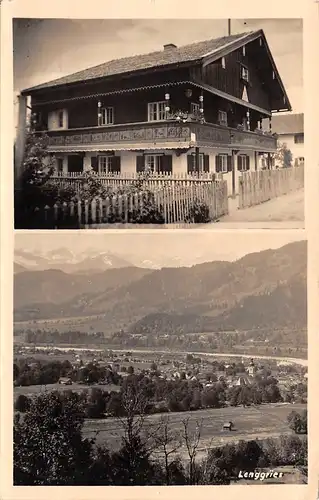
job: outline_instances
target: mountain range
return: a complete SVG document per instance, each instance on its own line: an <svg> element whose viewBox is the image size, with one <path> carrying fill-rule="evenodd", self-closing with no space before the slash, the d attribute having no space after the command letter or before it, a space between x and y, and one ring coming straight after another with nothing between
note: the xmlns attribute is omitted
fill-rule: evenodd
<svg viewBox="0 0 319 500"><path fill-rule="evenodd" d="M69 274L72 273L84 274L103 271L109 269L128 267L132 266L132 263L107 251L103 252L92 249L77 253L65 248L59 248L46 252L39 252L41 251L32 252L20 249L16 249L14 253L14 272L17 274L26 271L32 271L59 270Z"/></svg>
<svg viewBox="0 0 319 500"><path fill-rule="evenodd" d="M15 321L35 319L102 316L107 332L123 328L133 331L163 331L180 328L184 331L214 331L234 329L273 328L305 328L307 312L306 289L306 241L287 244L283 247L249 254L234 262L221 261L209 262L188 267L177 267L157 269L150 269L133 266L125 260L112 255L98 255L75 262L71 254L67 263L60 264L57 253L49 259L48 255L39 257L36 271L21 271L19 266L27 266L26 260L16 260L17 267L14 284ZM44 265L43 259L50 262L50 268L41 270Z"/></svg>

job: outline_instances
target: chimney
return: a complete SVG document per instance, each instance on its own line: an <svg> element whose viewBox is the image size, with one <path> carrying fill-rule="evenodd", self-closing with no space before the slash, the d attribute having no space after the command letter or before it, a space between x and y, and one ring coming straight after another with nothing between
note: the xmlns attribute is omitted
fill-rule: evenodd
<svg viewBox="0 0 319 500"><path fill-rule="evenodd" d="M177 48L177 46L175 44L171 43L167 44L164 45L164 50L168 50Z"/></svg>

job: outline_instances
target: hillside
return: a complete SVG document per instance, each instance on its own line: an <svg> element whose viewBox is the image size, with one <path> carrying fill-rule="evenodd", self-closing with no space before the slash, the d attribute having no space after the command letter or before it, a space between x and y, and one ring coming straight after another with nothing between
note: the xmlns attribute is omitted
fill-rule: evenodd
<svg viewBox="0 0 319 500"><path fill-rule="evenodd" d="M133 268L123 269L123 274L117 274L120 270L107 271L104 275L93 275L89 277L71 276L64 277L54 285L50 284L51 276L35 275L32 288L38 289L37 293L33 291L30 296L27 289L27 279L22 283L26 273L15 276L15 289L17 296L15 303L15 319L48 318L99 314L103 314L108 328L116 329L121 325L136 331L142 326L148 330L154 330L154 319L161 324L160 330L166 330L165 324L170 325L168 329L179 328L183 331L201 330L246 329L262 327L297 327L304 328L306 324L306 242L298 242L280 248L247 255L236 262L215 262L202 264L187 268L183 267L152 270ZM55 299L46 300L49 296Z"/></svg>
<svg viewBox="0 0 319 500"><path fill-rule="evenodd" d="M126 268L112 269L100 273L82 274L71 274L58 270L32 271L26 271L14 277L14 299L15 309L19 309L31 304L36 305L41 308L41 305L48 305L54 312L54 305L64 303L86 294L95 294L104 292L109 289L117 289L126 284L140 279L145 275L150 272L149 270L135 267L130 267Z"/></svg>

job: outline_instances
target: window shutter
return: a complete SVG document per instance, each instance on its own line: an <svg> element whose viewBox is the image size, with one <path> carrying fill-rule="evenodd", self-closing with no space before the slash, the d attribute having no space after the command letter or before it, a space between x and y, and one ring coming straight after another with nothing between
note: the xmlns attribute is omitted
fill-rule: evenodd
<svg viewBox="0 0 319 500"><path fill-rule="evenodd" d="M192 174L194 171L194 164L193 155L189 154L191 155L187 155L187 174Z"/></svg>
<svg viewBox="0 0 319 500"><path fill-rule="evenodd" d="M96 156L92 156L91 159L91 166L94 172L98 172L98 157Z"/></svg>
<svg viewBox="0 0 319 500"><path fill-rule="evenodd" d="M227 172L231 172L232 170L232 156L228 155L227 158Z"/></svg>
<svg viewBox="0 0 319 500"><path fill-rule="evenodd" d="M209 155L204 155L203 164L203 171L206 173L210 172L209 171Z"/></svg>
<svg viewBox="0 0 319 500"><path fill-rule="evenodd" d="M239 155L237 159L237 165L238 171L242 171L242 157Z"/></svg>
<svg viewBox="0 0 319 500"><path fill-rule="evenodd" d="M172 155L165 155L161 157L161 172L166 173L172 174Z"/></svg>
<svg viewBox="0 0 319 500"><path fill-rule="evenodd" d="M143 155L140 155L136 157L136 172L139 173L144 171L145 167L145 159Z"/></svg>
<svg viewBox="0 0 319 500"><path fill-rule="evenodd" d="M120 156L116 156L112 157L110 169L110 173L120 173L121 168L121 160Z"/></svg>
<svg viewBox="0 0 319 500"><path fill-rule="evenodd" d="M250 156L248 155L247 154L246 159L247 170L250 170Z"/></svg>
<svg viewBox="0 0 319 500"><path fill-rule="evenodd" d="M215 160L215 169L216 173L219 173L221 170L221 159L219 155L216 155Z"/></svg>

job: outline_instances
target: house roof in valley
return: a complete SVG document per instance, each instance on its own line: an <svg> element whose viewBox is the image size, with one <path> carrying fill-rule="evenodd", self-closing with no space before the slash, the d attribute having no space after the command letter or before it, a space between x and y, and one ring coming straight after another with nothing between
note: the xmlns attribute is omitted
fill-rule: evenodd
<svg viewBox="0 0 319 500"><path fill-rule="evenodd" d="M46 89L51 89L67 85L96 80L117 75L128 74L146 70L190 63L212 62L250 42L261 37L263 38L279 82L282 85L278 72L269 50L263 30L259 30L230 35L194 43L179 47L169 44L163 50L150 53L117 59L112 60L42 84L23 90L23 94Z"/></svg>
<svg viewBox="0 0 319 500"><path fill-rule="evenodd" d="M286 135L293 134L304 133L304 113L297 114L289 113L291 114L273 115L272 118L272 130L279 135Z"/></svg>

